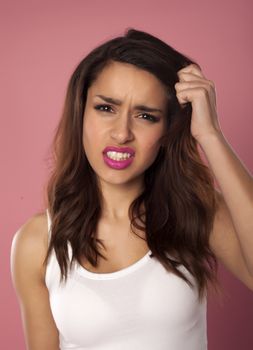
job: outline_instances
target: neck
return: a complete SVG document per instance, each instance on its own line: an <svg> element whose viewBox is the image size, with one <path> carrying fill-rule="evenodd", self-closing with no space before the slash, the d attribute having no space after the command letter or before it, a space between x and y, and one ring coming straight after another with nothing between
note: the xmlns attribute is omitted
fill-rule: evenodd
<svg viewBox="0 0 253 350"><path fill-rule="evenodd" d="M113 184L100 181L103 200L102 207L102 217L111 220L124 220L128 219L128 211L130 206L134 199L138 197L143 189L142 184L139 180L139 182L124 184Z"/></svg>

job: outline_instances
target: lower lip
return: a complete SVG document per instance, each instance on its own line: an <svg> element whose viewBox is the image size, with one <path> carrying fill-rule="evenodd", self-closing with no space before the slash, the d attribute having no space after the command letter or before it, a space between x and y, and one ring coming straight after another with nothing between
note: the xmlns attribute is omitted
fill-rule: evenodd
<svg viewBox="0 0 253 350"><path fill-rule="evenodd" d="M130 166L133 161L133 157L131 156L130 158L123 160L119 160L121 161L114 160L108 157L105 152L105 154L103 154L103 158L105 163L111 168L120 170L123 169L128 168L126 167Z"/></svg>

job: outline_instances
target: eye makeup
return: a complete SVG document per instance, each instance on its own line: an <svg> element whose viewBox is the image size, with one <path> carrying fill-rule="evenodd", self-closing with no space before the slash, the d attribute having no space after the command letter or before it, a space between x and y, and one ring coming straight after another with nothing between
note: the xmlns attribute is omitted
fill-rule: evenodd
<svg viewBox="0 0 253 350"><path fill-rule="evenodd" d="M111 106L107 104L96 104L94 107L94 109L100 111L100 112L104 112L111 113L110 110L112 110L112 106ZM141 117L143 118L140 119L146 120L152 123L155 123L160 121L160 118L155 116L148 113L142 113L141 116L146 116L146 118ZM104 108L108 108L107 110Z"/></svg>

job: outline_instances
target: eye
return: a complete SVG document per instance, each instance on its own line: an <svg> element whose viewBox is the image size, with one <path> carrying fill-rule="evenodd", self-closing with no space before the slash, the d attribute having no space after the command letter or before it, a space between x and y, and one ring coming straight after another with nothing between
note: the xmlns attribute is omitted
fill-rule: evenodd
<svg viewBox="0 0 253 350"><path fill-rule="evenodd" d="M141 114L141 119L146 120L152 123L160 122L158 121L161 119L157 117L150 114L145 113ZM95 109L102 112L110 112L112 111L112 107L110 105L106 104L97 104L99 105L95 105L94 108Z"/></svg>
<svg viewBox="0 0 253 350"><path fill-rule="evenodd" d="M104 112L109 112L108 108L109 109L113 110L112 109L110 105L102 104L98 104L100 105L95 105L94 109Z"/></svg>
<svg viewBox="0 0 253 350"><path fill-rule="evenodd" d="M154 116L150 114L144 113L140 115L143 116L147 116L145 117L140 118L148 121L149 121L153 123L159 122L160 118Z"/></svg>

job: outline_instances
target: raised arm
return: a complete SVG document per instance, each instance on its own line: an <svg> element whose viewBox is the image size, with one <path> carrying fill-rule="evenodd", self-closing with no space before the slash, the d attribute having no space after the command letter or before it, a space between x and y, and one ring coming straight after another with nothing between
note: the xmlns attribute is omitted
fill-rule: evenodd
<svg viewBox="0 0 253 350"><path fill-rule="evenodd" d="M218 259L239 279L251 290L253 290L253 178L227 141L220 128L216 108L216 99L214 83L205 78L201 70L196 65L190 65L178 72L180 82L176 83L177 96L180 103L191 102L192 106L191 133L203 150L210 167L221 190L216 192L219 205L215 219L213 231L210 236L210 244Z"/></svg>
<svg viewBox="0 0 253 350"><path fill-rule="evenodd" d="M53 318L50 307L48 291L45 282L45 269L42 264L46 254L47 244L47 226L46 215L37 215L28 220L16 233L12 241L11 256L11 269L13 284L16 291L20 307L27 350L59 350L59 338L58 331Z"/></svg>

